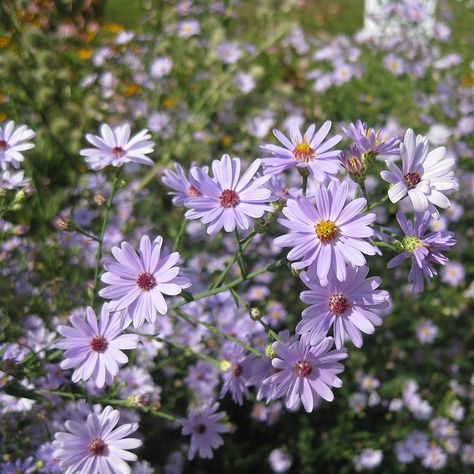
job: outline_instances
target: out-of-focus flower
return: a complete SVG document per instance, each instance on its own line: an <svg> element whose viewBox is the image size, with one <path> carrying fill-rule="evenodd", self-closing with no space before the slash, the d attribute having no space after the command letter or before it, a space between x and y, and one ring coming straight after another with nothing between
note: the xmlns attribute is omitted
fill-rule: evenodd
<svg viewBox="0 0 474 474"><path fill-rule="evenodd" d="M225 412L217 412L218 407L218 403L209 403L197 409L190 411L187 419L181 420L183 435L191 435L191 442L188 456L191 461L197 452L200 458L209 459L213 459L213 451L225 443L219 433L226 433L230 431L230 427L222 422L226 415Z"/></svg>
<svg viewBox="0 0 474 474"><path fill-rule="evenodd" d="M465 270L463 265L459 262L451 261L453 262L448 262L441 272L441 280L446 283L450 285L455 287L460 285L463 281L465 276Z"/></svg>
<svg viewBox="0 0 474 474"><path fill-rule="evenodd" d="M173 66L173 62L170 57L166 56L161 56L163 57L159 57L152 62L150 66L150 73L152 77L158 79L169 74Z"/></svg>
<svg viewBox="0 0 474 474"><path fill-rule="evenodd" d="M429 343L433 342L436 337L438 333L438 327L430 320L426 320L419 324L416 329L416 333L418 341L423 344Z"/></svg>
<svg viewBox="0 0 474 474"><path fill-rule="evenodd" d="M379 466L383 458L383 454L381 450L372 449L370 448L366 448L357 456L353 460L354 467L357 471L374 469L375 467Z"/></svg>
<svg viewBox="0 0 474 474"><path fill-rule="evenodd" d="M272 450L268 458L268 461L273 472L277 474L281 474L287 472L291 468L292 462L291 456L285 451L279 448Z"/></svg>

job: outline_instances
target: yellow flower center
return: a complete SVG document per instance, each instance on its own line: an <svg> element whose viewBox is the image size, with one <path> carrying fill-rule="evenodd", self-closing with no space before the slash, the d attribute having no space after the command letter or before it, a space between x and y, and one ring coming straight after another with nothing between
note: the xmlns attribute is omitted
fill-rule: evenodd
<svg viewBox="0 0 474 474"><path fill-rule="evenodd" d="M298 143L297 143L293 151L293 155L296 160L299 161L307 163L308 162L315 157L316 153L315 152L310 146L306 140L302 141L304 142Z"/></svg>
<svg viewBox="0 0 474 474"><path fill-rule="evenodd" d="M320 220L315 226L315 231L317 236L322 243L327 243L334 239L337 235L338 229L334 222L329 220Z"/></svg>

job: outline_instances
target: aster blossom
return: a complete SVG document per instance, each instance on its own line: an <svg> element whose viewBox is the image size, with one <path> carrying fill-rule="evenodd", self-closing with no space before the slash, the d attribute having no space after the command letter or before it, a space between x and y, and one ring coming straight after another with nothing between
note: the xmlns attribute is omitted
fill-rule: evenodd
<svg viewBox="0 0 474 474"><path fill-rule="evenodd" d="M232 158L228 155L223 155L221 159L213 161L212 165L213 179L200 168L193 168L191 172L196 180L196 187L202 196L189 199L184 203L189 209L184 216L189 219L200 219L203 224L209 224L207 234L215 234L223 228L227 232L231 232L238 228L244 230L249 229L251 221L249 218L253 219L262 217L265 211L273 211L272 207L267 204L275 199L271 197L271 191L263 186L272 176L255 177L260 165L261 161L257 159L252 163L244 174L240 178L241 166L240 158Z"/></svg>
<svg viewBox="0 0 474 474"><path fill-rule="evenodd" d="M138 423L124 424L116 428L121 413L108 405L101 413L91 412L84 423L72 420L66 421L65 426L68 432L56 432L53 444L55 448L54 454L65 474L130 474L131 470L126 461L137 461L137 456L127 450L138 448L142 443L139 439L127 437L138 429Z"/></svg>
<svg viewBox="0 0 474 474"><path fill-rule="evenodd" d="M337 375L343 372L344 368L339 362L347 357L346 349L336 350L332 349L335 341L332 337L326 337L317 346L310 346L305 339L301 339L289 345L276 341L272 346L276 355L272 360L272 365L278 372L263 381L264 383L274 385L273 398L285 397L285 402L288 409L296 408L301 400L306 411L311 413L321 398L329 402L335 398L331 388L338 388L342 387L342 381Z"/></svg>
<svg viewBox="0 0 474 474"><path fill-rule="evenodd" d="M162 178L163 183L173 190L167 194L173 196L172 201L175 206L179 206L183 205L187 199L194 197L200 197L201 194L197 187L198 183L191 172L188 177L180 164L175 163L175 171L166 169ZM207 167L202 167L203 171L207 173ZM191 165L191 170L194 166L196 165Z"/></svg>
<svg viewBox="0 0 474 474"><path fill-rule="evenodd" d="M450 206L450 200L442 193L456 188L454 172L455 159L446 157L446 147L439 147L429 152L428 139L420 135L416 136L411 128L405 132L404 142L400 144L400 151L402 162L402 170L392 161L386 161L388 169L381 172L381 177L386 181L392 184L388 191L388 195L392 203L396 203L408 195L415 212L422 212L429 210L433 217L438 217L439 214L435 206L445 209Z"/></svg>
<svg viewBox="0 0 474 474"><path fill-rule="evenodd" d="M376 155L380 154L387 155L398 155L400 140L396 137L385 137L382 130L378 130L368 127L367 124L359 120L357 120L355 124L351 123L348 128L342 127L343 132L350 138L361 152L366 153L370 153Z"/></svg>
<svg viewBox="0 0 474 474"><path fill-rule="evenodd" d="M388 262L387 268L393 268L401 264L407 259L411 259L411 266L407 282L412 283L414 292L421 292L424 287L424 280L428 280L436 275L438 271L434 268L433 264L445 265L449 260L440 252L448 250L456 244L453 232L445 231L426 233L431 219L430 213L427 211L424 213L416 213L414 222L408 221L403 213L399 212L396 214L397 220L405 235L401 242L402 252Z"/></svg>
<svg viewBox="0 0 474 474"><path fill-rule="evenodd" d="M359 348L363 345L362 333L373 334L376 326L383 324L380 312L389 308L389 295L387 291L377 289L381 283L381 279L377 277L366 278L369 270L367 266L357 267L348 264L345 280L341 282L332 273L328 277L327 285L322 286L318 279L309 279L305 273L301 273L301 278L309 289L301 293L301 301L311 305L302 312L302 319L296 327L297 334L306 334L311 345L315 345L327 336L332 326L336 346L337 350L343 347L345 334L347 334L354 345Z"/></svg>
<svg viewBox="0 0 474 474"><path fill-rule="evenodd" d="M168 255L162 252L163 239L160 235L151 243L149 236L145 235L141 238L138 254L128 242L122 242L121 247L113 247L111 251L116 260L111 259L104 264L107 272L102 275L101 279L107 286L98 293L102 297L111 300L110 308L114 310L121 310L126 309L133 322L135 328L141 327L145 321L152 323L156 322L157 313L166 314L168 307L163 295L178 295L184 288L188 288L191 284L188 278L179 275L181 269L176 265L180 258L180 254L175 252Z"/></svg>
<svg viewBox="0 0 474 474"><path fill-rule="evenodd" d="M200 458L209 459L213 459L213 451L225 443L219 433L226 433L230 431L230 427L221 421L226 417L226 412L217 412L218 407L218 403L207 403L206 405L190 411L187 419L181 420L182 430L182 435L191 435L191 441L188 456L191 461L198 452Z"/></svg>
<svg viewBox="0 0 474 474"><path fill-rule="evenodd" d="M148 165L152 165L153 161L145 155L153 152L154 148L154 143L150 140L151 136L146 128L130 138L131 132L130 124L124 124L113 128L106 124L102 124L100 128L100 136L90 134L86 134L86 140L96 148L87 148L80 151L80 154L85 157L88 164L93 170L100 170L109 165L116 167L120 167L127 163L135 163Z"/></svg>
<svg viewBox="0 0 474 474"><path fill-rule="evenodd" d="M73 382L93 380L99 388L110 385L119 371L119 365L128 362L128 358L121 350L134 349L138 346L138 336L122 333L127 324L122 314L110 314L109 306L106 302L102 307L99 322L92 307L87 308L85 317L76 314L70 317L71 326L58 326L58 332L64 337L54 344L58 349L65 349L64 359L59 366L63 369L75 368L72 378Z"/></svg>
<svg viewBox="0 0 474 474"><path fill-rule="evenodd" d="M289 199L282 211L286 218L279 219L279 223L288 228L290 232L275 239L275 245L283 247L293 247L288 254L288 260L292 261L301 260L291 266L296 269L303 269L308 267L308 277L313 279L316 274L319 279L324 281L331 270L335 270L336 277L340 281L344 281L346 277L346 263L350 262L357 266L362 266L366 264L366 260L363 254L375 255L375 248L363 239L373 237L374 231L370 226L375 220L377 216L373 213L361 213L367 202L364 198L355 199L346 204L349 187L347 182L341 182L332 181L327 188L323 185L319 186L316 192L315 206L307 197L300 196L295 199Z"/></svg>
<svg viewBox="0 0 474 474"><path fill-rule="evenodd" d="M34 148L34 144L28 141L35 136L35 132L25 125L15 126L15 121L8 121L0 127L0 167L5 171L10 163L14 168L18 168L20 163L25 159L21 152Z"/></svg>
<svg viewBox="0 0 474 474"><path fill-rule="evenodd" d="M330 176L336 174L339 170L339 164L338 157L341 150L332 150L342 139L341 135L336 135L330 139L326 140L332 125L331 121L327 121L316 131L316 124L310 125L304 135L302 135L298 125L293 123L289 129L290 140L277 129L273 129L273 133L283 146L268 144L259 147L268 154L262 158L266 174L277 174L287 169L295 166L299 168L307 168L311 175L315 177L318 181L323 181Z"/></svg>

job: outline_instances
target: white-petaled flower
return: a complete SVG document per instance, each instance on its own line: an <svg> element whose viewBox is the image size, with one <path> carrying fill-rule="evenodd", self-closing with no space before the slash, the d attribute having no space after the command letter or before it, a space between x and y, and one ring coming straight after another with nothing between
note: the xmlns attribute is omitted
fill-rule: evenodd
<svg viewBox="0 0 474 474"><path fill-rule="evenodd" d="M393 161L387 161L388 170L381 171L381 176L384 180L392 184L388 192L391 202L396 203L407 195L411 201L415 212L422 212L429 210L433 217L438 217L439 214L435 206L445 209L450 206L450 200L442 193L456 188L453 168L455 164L455 159L446 157L446 147L439 147L429 152L428 138L420 135L416 136L411 128L405 133L404 142L400 144L400 150L402 161L402 170Z"/></svg>
<svg viewBox="0 0 474 474"><path fill-rule="evenodd" d="M112 128L108 124L103 124L100 128L101 136L86 134L86 140L97 148L87 148L80 151L81 156L86 157L86 161L93 170L100 170L109 165L120 167L129 162L148 165L152 165L153 161L145 155L153 152L154 148L154 143L150 140L151 136L147 129L142 130L131 138L130 137L131 132L130 125L126 124Z"/></svg>
<svg viewBox="0 0 474 474"><path fill-rule="evenodd" d="M21 152L32 148L36 145L27 141L35 136L35 132L25 125L21 125L15 128L15 122L9 121L0 127L0 165L3 170L7 169L9 162L16 168L19 168L19 163L23 161L24 157Z"/></svg>
<svg viewBox="0 0 474 474"><path fill-rule="evenodd" d="M5 170L0 175L0 189L10 190L13 189L27 186L31 183L29 179L24 179L24 171L11 172L10 170Z"/></svg>

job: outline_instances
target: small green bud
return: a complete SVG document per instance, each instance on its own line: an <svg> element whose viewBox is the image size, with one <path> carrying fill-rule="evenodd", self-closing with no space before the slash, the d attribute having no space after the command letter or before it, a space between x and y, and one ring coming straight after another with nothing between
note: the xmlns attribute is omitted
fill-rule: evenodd
<svg viewBox="0 0 474 474"><path fill-rule="evenodd" d="M265 353L266 357L271 359L275 357L276 355L276 354L273 348L272 343L268 343L265 349Z"/></svg>

